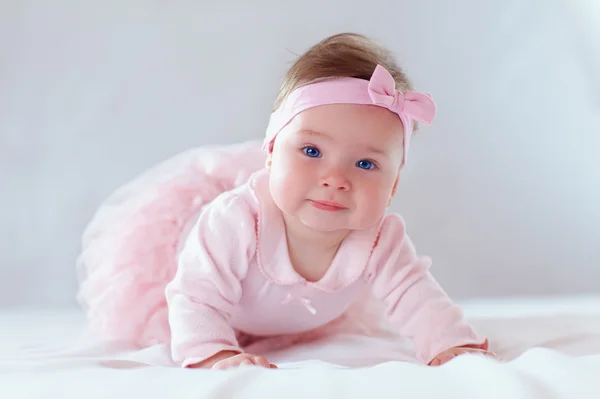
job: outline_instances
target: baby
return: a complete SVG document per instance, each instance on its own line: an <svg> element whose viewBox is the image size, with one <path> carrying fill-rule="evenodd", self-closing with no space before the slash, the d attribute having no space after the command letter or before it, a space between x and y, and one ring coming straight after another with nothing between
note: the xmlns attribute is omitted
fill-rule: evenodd
<svg viewBox="0 0 600 399"><path fill-rule="evenodd" d="M398 186L416 123L431 124L436 108L430 95L415 92L389 52L360 34L339 34L321 41L299 58L286 75L266 131L264 167L257 167L247 173L229 186L195 201L203 204L195 213L189 213L177 240L173 273L154 277L154 287L165 295L152 303L141 293L136 300L148 302L144 308L164 308L164 312L154 312L146 320L162 318L169 331L162 338L146 341L169 343L174 362L182 367L223 369L246 364L276 368L260 354L247 353L239 340L243 335L253 337L293 336L316 330L342 317L365 289L385 304L387 321L401 335L412 339L419 362L437 366L463 353L488 353L488 340L477 335L464 319L461 311L429 274L430 258L418 256L401 217L387 211ZM90 294L94 278L88 267L88 279L79 296L90 310L91 319L102 317L105 325L119 325L93 301L99 293ZM152 320L134 327L149 334ZM122 325L112 330L114 337L127 328ZM203 176L209 182L215 177ZM233 163L223 167L234 169Z"/></svg>

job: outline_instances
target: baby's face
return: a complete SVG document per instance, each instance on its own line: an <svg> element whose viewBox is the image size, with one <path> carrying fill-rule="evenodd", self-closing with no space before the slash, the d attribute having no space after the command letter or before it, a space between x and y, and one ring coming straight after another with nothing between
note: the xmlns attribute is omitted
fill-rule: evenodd
<svg viewBox="0 0 600 399"><path fill-rule="evenodd" d="M403 135L402 124L398 116L383 108L369 105L333 104L309 109L296 116L277 136L271 156L270 187L274 201L286 216L296 219L308 227L320 231L330 231L366 228L379 220L384 213L396 184L403 151Z"/></svg>

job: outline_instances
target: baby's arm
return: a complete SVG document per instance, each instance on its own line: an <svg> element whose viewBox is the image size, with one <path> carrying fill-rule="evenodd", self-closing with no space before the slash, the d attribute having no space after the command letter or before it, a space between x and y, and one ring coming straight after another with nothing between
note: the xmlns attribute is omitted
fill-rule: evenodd
<svg viewBox="0 0 600 399"><path fill-rule="evenodd" d="M380 235L380 239L373 253L372 262L373 267L371 276L374 294L385 301L387 305L387 314L391 323L398 328L401 334L413 340L418 359L428 365L439 354L451 348L467 345L487 350L488 343L486 339L477 335L465 320L462 311L448 296L428 271L431 264L430 258L417 256L413 243L406 234L403 221L397 215L391 215L385 221Z"/></svg>
<svg viewBox="0 0 600 399"><path fill-rule="evenodd" d="M219 197L205 208L187 237L179 258L177 273L166 289L166 296L169 310L169 322L171 330L171 348L174 361L184 367L199 365L208 368L227 357L231 357L243 352L238 346L234 330L229 326L229 320L232 310L242 296L241 280L245 277L249 261L253 255L256 246L255 225L254 217L245 200L237 195L228 193Z"/></svg>

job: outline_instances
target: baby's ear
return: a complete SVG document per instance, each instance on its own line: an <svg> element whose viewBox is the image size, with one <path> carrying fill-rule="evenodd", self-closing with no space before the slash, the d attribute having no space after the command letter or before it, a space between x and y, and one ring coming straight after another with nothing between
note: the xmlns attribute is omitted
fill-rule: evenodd
<svg viewBox="0 0 600 399"><path fill-rule="evenodd" d="M265 165L268 169L271 165L272 161L272 157L274 145L274 140L270 142L268 146L268 153L267 158L265 162Z"/></svg>

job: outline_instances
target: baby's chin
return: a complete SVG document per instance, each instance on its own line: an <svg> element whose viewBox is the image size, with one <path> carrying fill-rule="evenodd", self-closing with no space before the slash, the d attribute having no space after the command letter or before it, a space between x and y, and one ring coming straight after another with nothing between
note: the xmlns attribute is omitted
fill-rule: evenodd
<svg viewBox="0 0 600 399"><path fill-rule="evenodd" d="M380 219L374 220L362 220L358 221L352 220L343 220L343 218L336 219L334 218L330 219L326 217L315 215L311 215L309 216L302 217L298 219L307 227L317 232L326 233L340 231L344 231L360 230L368 228L374 224Z"/></svg>

